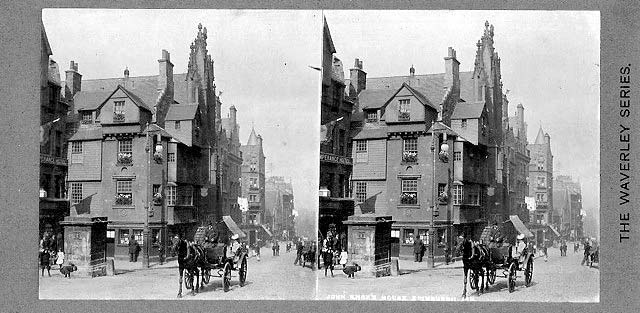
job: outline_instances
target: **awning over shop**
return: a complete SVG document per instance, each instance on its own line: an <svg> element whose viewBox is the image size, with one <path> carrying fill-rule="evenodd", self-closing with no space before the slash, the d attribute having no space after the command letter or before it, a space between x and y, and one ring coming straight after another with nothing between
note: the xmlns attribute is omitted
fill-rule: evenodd
<svg viewBox="0 0 640 313"><path fill-rule="evenodd" d="M261 225L262 229L271 237L273 237L272 233L263 225Z"/></svg>
<svg viewBox="0 0 640 313"><path fill-rule="evenodd" d="M548 225L550 229L554 232L556 236L560 236L559 232L552 226L550 225Z"/></svg>
<svg viewBox="0 0 640 313"><path fill-rule="evenodd" d="M238 237L242 238L246 237L246 235L237 225L233 219L229 216L223 216L223 220L226 225L230 231L234 234L240 236Z"/></svg>
<svg viewBox="0 0 640 313"><path fill-rule="evenodd" d="M519 218L517 215L510 215L509 219L512 223L517 231L522 234L523 234L527 237L533 237L533 235Z"/></svg>

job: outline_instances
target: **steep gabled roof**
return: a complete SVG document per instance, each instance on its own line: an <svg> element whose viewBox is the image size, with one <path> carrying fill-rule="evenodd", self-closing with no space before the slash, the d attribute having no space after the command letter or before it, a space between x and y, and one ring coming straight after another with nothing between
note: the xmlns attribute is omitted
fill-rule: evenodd
<svg viewBox="0 0 640 313"><path fill-rule="evenodd" d="M544 144L545 142L544 140L545 134L542 128L543 127L540 127L534 144Z"/></svg>
<svg viewBox="0 0 640 313"><path fill-rule="evenodd" d="M485 102L474 102L472 103L458 102L450 119L476 119L481 117L483 111L485 106Z"/></svg>
<svg viewBox="0 0 640 313"><path fill-rule="evenodd" d="M198 104L172 104L169 108L165 120L169 121L173 121L190 120L194 119L198 108Z"/></svg>
<svg viewBox="0 0 640 313"><path fill-rule="evenodd" d="M392 97L397 93L397 90L386 89L380 90L375 90L365 89L360 92L358 96L360 108L365 109L378 109L384 106L388 101Z"/></svg>
<svg viewBox="0 0 640 313"><path fill-rule="evenodd" d="M252 130L246 145L249 146L254 146L259 144L258 136L256 135L255 130L252 126Z"/></svg>
<svg viewBox="0 0 640 313"><path fill-rule="evenodd" d="M99 108L114 94L119 90L121 90L139 107L151 111L151 107L148 105L147 101L153 101L149 103L155 104L155 98L151 99L148 94L146 102L137 94L118 84L115 88L110 91L79 91L74 97L74 103L78 111L83 110L94 110Z"/></svg>

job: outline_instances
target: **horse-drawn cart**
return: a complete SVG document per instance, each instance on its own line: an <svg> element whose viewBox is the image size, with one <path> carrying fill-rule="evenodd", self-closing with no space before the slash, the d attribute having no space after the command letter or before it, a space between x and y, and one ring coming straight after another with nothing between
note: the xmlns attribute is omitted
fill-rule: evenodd
<svg viewBox="0 0 640 313"><path fill-rule="evenodd" d="M508 286L509 292L515 291L516 281L519 272L523 272L525 287L531 284L533 276L533 265L534 255L532 250L523 243L519 245L521 251L516 251L517 245L515 245L516 237L521 238L533 236L517 217L511 216L512 217L500 226L496 225L485 227L480 238L479 249L480 257L484 266L488 284L494 284L497 276L503 277L508 279ZM470 284L472 289L478 288L478 271L472 271L470 277Z"/></svg>

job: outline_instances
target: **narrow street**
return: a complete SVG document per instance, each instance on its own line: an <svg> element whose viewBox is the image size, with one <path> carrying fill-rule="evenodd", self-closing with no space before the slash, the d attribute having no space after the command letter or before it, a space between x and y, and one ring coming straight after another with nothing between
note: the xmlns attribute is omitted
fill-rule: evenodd
<svg viewBox="0 0 640 313"><path fill-rule="evenodd" d="M463 288L463 273L462 264L458 261L450 265L436 264L436 269L426 269L426 262L418 263L401 259L399 264L401 275L396 277L362 278L349 279L338 268L334 271L335 277L324 277L324 269L318 274L318 299L327 300L376 300L421 301L460 301ZM480 295L467 284L467 301L535 301L568 302L599 302L599 269L580 266L583 250L576 253L568 251L566 257L560 257L559 249L549 248L549 260L545 262L543 257L536 257L534 261L534 269L532 283L528 288L524 284L523 272L518 272L516 283L516 290L510 294L507 287L507 279L498 275L494 284L489 286L488 291Z"/></svg>
<svg viewBox="0 0 640 313"><path fill-rule="evenodd" d="M51 277L40 277L40 299L176 299L179 278L177 260L160 266L156 264L151 269L141 269L141 263L129 263L125 261L116 261L115 267L117 275L93 278L72 277L71 279L64 279L58 270L51 269ZM304 300L315 299L315 272L308 268L293 265L296 254L293 249L288 254L282 248L279 256L273 256L270 248L266 247L261 249L261 262L254 257L249 258L246 284L242 288L239 284L237 272L232 272L231 290L225 293L222 286L222 278L213 275L210 282L193 297L183 286L183 299L206 300L259 300L263 299L284 300Z"/></svg>

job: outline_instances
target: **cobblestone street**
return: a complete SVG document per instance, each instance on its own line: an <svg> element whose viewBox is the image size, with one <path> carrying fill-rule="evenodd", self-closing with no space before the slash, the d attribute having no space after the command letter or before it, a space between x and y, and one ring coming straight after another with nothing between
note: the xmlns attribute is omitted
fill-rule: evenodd
<svg viewBox="0 0 640 313"><path fill-rule="evenodd" d="M417 300L440 301L460 301L463 287L463 270L461 261L448 265L436 263L436 269L426 269L426 263L415 263L410 260L401 259L399 264L401 273L400 277L362 278L349 279L338 269L334 270L335 277L324 277L324 269L318 274L318 299L327 300L395 300L408 301ZM570 250L565 257L561 257L558 249L550 248L548 262L545 262L543 257L536 257L534 261L534 269L532 283L528 288L524 286L523 272L518 272L516 283L516 290L510 294L507 287L507 279L498 275L494 285L490 285L485 293L479 295L467 285L467 301L515 301L570 302L599 302L599 269L580 265L583 250L575 254Z"/></svg>
<svg viewBox="0 0 640 313"><path fill-rule="evenodd" d="M161 266L156 264L149 269L141 269L141 263L129 263L123 260L116 260L115 266L117 275L94 278L81 278L76 276L71 279L64 279L58 270L51 269L52 277L40 277L40 299L176 299L179 277L177 264L175 260ZM270 248L262 248L261 253L261 259L259 263L254 256L248 260L248 269L246 285L241 287L238 280L237 272L232 272L231 291L224 293L222 285L222 278L213 275L209 284L193 297L183 286L183 299L206 300L252 300L256 299L293 300L306 300L315 298L315 273L311 269L293 265L296 255L294 250L288 253L281 249L280 256L273 257Z"/></svg>

